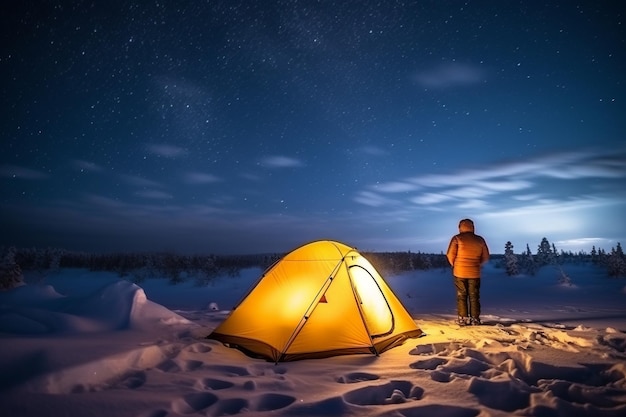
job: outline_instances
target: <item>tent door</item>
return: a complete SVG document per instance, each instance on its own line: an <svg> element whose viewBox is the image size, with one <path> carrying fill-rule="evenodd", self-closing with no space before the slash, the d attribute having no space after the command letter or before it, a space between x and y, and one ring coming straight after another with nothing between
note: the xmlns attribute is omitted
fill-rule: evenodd
<svg viewBox="0 0 626 417"><path fill-rule="evenodd" d="M384 336L393 332L394 326L394 318L390 307L374 277L364 268L358 265L352 265L349 269L351 278L358 298L361 305L361 309L368 329L372 338Z"/></svg>

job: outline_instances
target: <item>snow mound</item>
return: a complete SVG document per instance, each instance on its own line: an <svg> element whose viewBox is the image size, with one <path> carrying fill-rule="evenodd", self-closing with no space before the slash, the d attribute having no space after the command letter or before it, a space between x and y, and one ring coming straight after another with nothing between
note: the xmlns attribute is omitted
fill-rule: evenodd
<svg viewBox="0 0 626 417"><path fill-rule="evenodd" d="M131 329L144 329L159 324L187 324L189 321L160 305L148 300L143 289L135 284L121 280L107 285L86 296L78 297L67 297L60 294L51 286L26 285L7 292L0 294L0 334L86 333Z"/></svg>

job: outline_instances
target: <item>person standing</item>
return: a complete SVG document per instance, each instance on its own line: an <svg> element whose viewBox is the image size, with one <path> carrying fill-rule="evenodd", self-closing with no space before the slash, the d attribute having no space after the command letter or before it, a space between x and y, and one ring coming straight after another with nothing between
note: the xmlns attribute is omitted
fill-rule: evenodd
<svg viewBox="0 0 626 417"><path fill-rule="evenodd" d="M489 260L489 250L484 238L476 234L473 221L469 219L462 219L459 224L459 233L451 238L447 252L447 259L451 266L456 290L457 311L458 315L457 323L461 325L481 325L480 317L481 309L480 298L481 266Z"/></svg>

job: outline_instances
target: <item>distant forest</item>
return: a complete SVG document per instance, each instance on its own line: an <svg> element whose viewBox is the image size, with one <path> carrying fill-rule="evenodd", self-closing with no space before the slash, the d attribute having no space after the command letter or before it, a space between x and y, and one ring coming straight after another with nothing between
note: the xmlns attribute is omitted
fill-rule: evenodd
<svg viewBox="0 0 626 417"><path fill-rule="evenodd" d="M0 247L0 288L10 288L23 281L22 271L37 271L43 274L63 268L82 268L94 271L106 271L113 272L136 282L149 278L168 278L173 284L193 279L200 285L205 285L219 275L237 276L242 269L256 267L264 270L283 257L286 253L278 253L243 255L186 255L167 252L143 253L112 253L102 254L77 252L53 248L28 248ZM513 250L513 245L508 241L504 246L504 255L491 255L491 261L511 276L522 274L534 275L539 268L548 265L561 265L567 263L592 263L606 268L608 277L626 277L626 261L620 243L608 253L601 249L597 250L594 245L590 253L582 252L577 253L558 251L554 244L550 244L547 238L543 238L534 253L527 244L523 252L516 254ZM445 253L429 254L417 252L361 252L382 275L396 274L413 270L424 270L436 268L449 268Z"/></svg>
<svg viewBox="0 0 626 417"><path fill-rule="evenodd" d="M139 280L152 277L166 277L173 281L183 280L191 276L203 276L208 280L219 275L237 275L241 269L256 267L266 269L283 257L287 253L275 253L240 255L187 255L168 252L128 253L88 253L68 251L54 248L34 249L0 248L4 265L17 265L23 271L52 271L64 268L82 268L94 271L104 271L115 272L124 277L132 275ZM427 254L407 252L361 252L382 274L395 273L417 269L448 268L448 263L444 254Z"/></svg>

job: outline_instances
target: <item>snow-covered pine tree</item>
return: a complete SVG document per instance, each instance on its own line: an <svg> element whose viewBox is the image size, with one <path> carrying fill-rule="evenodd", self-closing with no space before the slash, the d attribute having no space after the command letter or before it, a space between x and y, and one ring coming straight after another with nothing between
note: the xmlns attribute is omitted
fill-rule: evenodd
<svg viewBox="0 0 626 417"><path fill-rule="evenodd" d="M421 254L420 257L423 268L427 270L431 269L433 266L432 260L430 256L423 254Z"/></svg>
<svg viewBox="0 0 626 417"><path fill-rule="evenodd" d="M20 286L24 284L22 270L15 260L16 252L15 246L0 250L1 259L0 257L0 290L6 290Z"/></svg>
<svg viewBox="0 0 626 417"><path fill-rule="evenodd" d="M598 252L597 263L598 265L605 266L607 265L607 260L608 256L603 248L599 248Z"/></svg>
<svg viewBox="0 0 626 417"><path fill-rule="evenodd" d="M545 236L538 247L536 257L535 259L538 266L539 267L551 264L553 263L553 257L554 257L551 245Z"/></svg>
<svg viewBox="0 0 626 417"><path fill-rule="evenodd" d="M49 254L48 256L49 262L49 270L54 273L59 272L61 265L61 260L65 253L64 249L54 248L50 248L47 250Z"/></svg>
<svg viewBox="0 0 626 417"><path fill-rule="evenodd" d="M514 276L519 274L518 260L516 255L514 253L513 248L513 244L508 240L505 245L505 269L508 276Z"/></svg>
<svg viewBox="0 0 626 417"><path fill-rule="evenodd" d="M597 253L595 245L593 247L592 245L592 250L590 256L591 254L591 260L594 265L598 263L598 253Z"/></svg>
<svg viewBox="0 0 626 417"><path fill-rule="evenodd" d="M557 264L561 264L562 263L561 261L563 257L564 256L560 256L554 243L552 243L552 252L553 260L552 258L553 263Z"/></svg>
<svg viewBox="0 0 626 417"><path fill-rule="evenodd" d="M521 270L525 273L531 275L535 275L538 267L533 255L527 243L526 251L522 253L521 258Z"/></svg>
<svg viewBox="0 0 626 417"><path fill-rule="evenodd" d="M617 244L617 248L613 248L610 254L608 255L606 260L607 264L607 272L610 277L626 277L626 260L623 251L619 242Z"/></svg>

